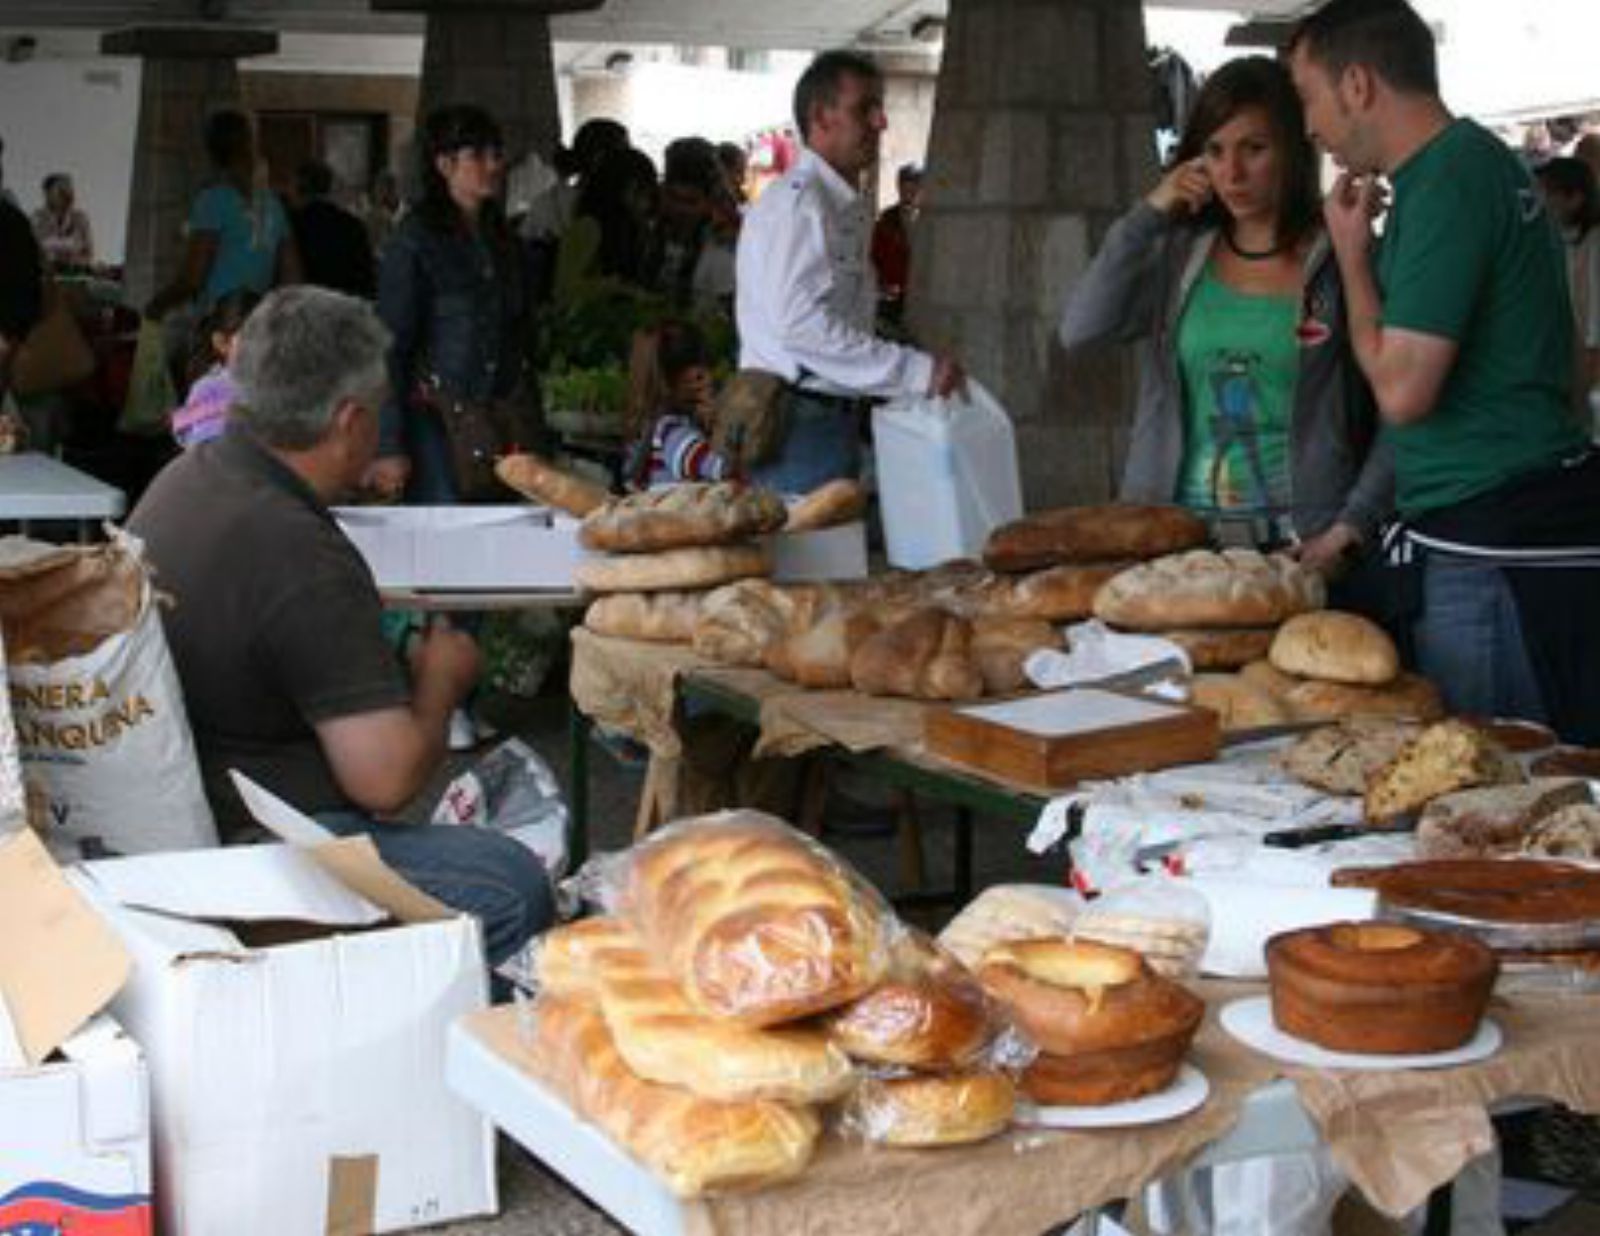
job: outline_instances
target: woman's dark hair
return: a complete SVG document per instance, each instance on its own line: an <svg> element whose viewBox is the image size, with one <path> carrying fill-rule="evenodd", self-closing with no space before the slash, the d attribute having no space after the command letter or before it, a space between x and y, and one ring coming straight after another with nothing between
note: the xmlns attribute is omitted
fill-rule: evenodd
<svg viewBox="0 0 1600 1236"><path fill-rule="evenodd" d="M1572 222L1576 229L1574 240L1581 241L1593 227L1600 224L1600 184L1592 168L1582 160L1570 157L1559 157L1550 160L1535 169L1534 174L1546 191L1575 196L1579 199L1579 210Z"/></svg>
<svg viewBox="0 0 1600 1236"><path fill-rule="evenodd" d="M628 400L625 417L625 430L630 441L642 438L649 430L654 418L666 404L672 382L680 374L693 366L710 366L710 353L703 333L691 322L679 319L666 319L656 327L635 331L630 358Z"/></svg>
<svg viewBox="0 0 1600 1236"><path fill-rule="evenodd" d="M583 182L575 208L575 216L592 218L599 226L601 236L597 262L599 274L617 277L640 285L648 282L653 253L649 223L638 218L628 202L633 193L644 193L653 198L659 186L655 165L648 156L633 148L609 151Z"/></svg>
<svg viewBox="0 0 1600 1236"><path fill-rule="evenodd" d="M186 372L188 382L192 384L207 373L216 364L217 358L212 346L212 336L218 333L229 336L237 334L262 299L261 295L248 289L238 289L219 298L209 311L198 320L193 329L188 366Z"/></svg>
<svg viewBox="0 0 1600 1236"><path fill-rule="evenodd" d="M1279 246L1295 245L1316 227L1322 210L1316 151L1306 135L1303 107L1287 69L1276 60L1259 55L1230 60L1211 74L1200 90L1173 158L1176 164L1201 156L1210 137L1246 108L1258 107L1265 113L1276 139L1279 155L1278 215L1276 241ZM1220 227L1227 222L1227 211L1215 195L1199 215L1200 222Z"/></svg>
<svg viewBox="0 0 1600 1236"><path fill-rule="evenodd" d="M207 119L204 130L204 143L208 156L215 168L223 170L229 169L241 153L248 150L253 140L253 136L249 119L244 113L236 110L223 110L211 114Z"/></svg>
<svg viewBox="0 0 1600 1236"><path fill-rule="evenodd" d="M437 231L454 231L463 227L463 217L436 165L437 158L467 149L504 149L503 131L489 112L477 105L459 104L437 108L425 118L417 144L420 196L413 206L423 222ZM485 202L480 221L487 234L496 235L502 229L503 219L499 202Z"/></svg>

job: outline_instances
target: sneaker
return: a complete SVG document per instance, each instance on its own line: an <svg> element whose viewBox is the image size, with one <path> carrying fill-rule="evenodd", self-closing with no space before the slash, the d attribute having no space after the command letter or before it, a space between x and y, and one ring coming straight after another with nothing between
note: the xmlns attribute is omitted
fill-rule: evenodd
<svg viewBox="0 0 1600 1236"><path fill-rule="evenodd" d="M478 744L477 730L473 718L463 709L458 708L454 710L450 716L447 728L447 747L452 752L460 753L472 751Z"/></svg>

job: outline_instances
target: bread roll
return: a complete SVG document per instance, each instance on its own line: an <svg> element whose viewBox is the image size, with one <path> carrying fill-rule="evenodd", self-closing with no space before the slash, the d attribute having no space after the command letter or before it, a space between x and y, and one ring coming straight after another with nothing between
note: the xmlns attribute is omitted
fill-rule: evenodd
<svg viewBox="0 0 1600 1236"><path fill-rule="evenodd" d="M584 626L602 635L663 643L688 643L692 641L699 615L703 594L696 592L660 592L656 593L620 593L603 596L591 603L585 615Z"/></svg>
<svg viewBox="0 0 1600 1236"><path fill-rule="evenodd" d="M679 985L656 965L636 936L627 942L595 949L591 955L600 1008L621 1057L635 1074L649 1081L678 1086L706 1098L728 1101L766 1099L792 1103L824 1102L839 1097L854 1083L854 1072L848 1058L819 1027L752 1029L702 1014L693 1008Z"/></svg>
<svg viewBox="0 0 1600 1236"><path fill-rule="evenodd" d="M582 518L605 504L612 497L604 488L563 471L530 451L504 456L495 465L495 473L505 485L534 501Z"/></svg>
<svg viewBox="0 0 1600 1236"><path fill-rule="evenodd" d="M1416 674L1402 673L1386 686L1374 687L1306 679L1289 688L1281 698L1296 721L1325 721L1357 716L1406 718L1421 721L1432 721L1444 715L1442 699L1433 684Z"/></svg>
<svg viewBox="0 0 1600 1236"><path fill-rule="evenodd" d="M686 548L647 554L635 554L589 559L579 563L573 573L578 588L591 592L638 592L707 589L742 578L771 575L772 565L769 552L764 545L729 545L711 548Z"/></svg>
<svg viewBox="0 0 1600 1236"><path fill-rule="evenodd" d="M1267 655L1276 634L1276 627L1228 629L1185 629L1162 632L1162 637L1176 644L1186 652L1195 671L1236 670Z"/></svg>
<svg viewBox="0 0 1600 1236"><path fill-rule="evenodd" d="M1041 648L1060 649L1065 642L1059 630L1048 622L1033 619L977 618L972 623L971 651L982 678L984 691L990 695L1009 694L1020 690L1029 684L1022 666L1029 655Z"/></svg>
<svg viewBox="0 0 1600 1236"><path fill-rule="evenodd" d="M1420 809L1434 799L1454 791L1480 785L1513 784L1527 779L1519 764L1479 730L1461 721L1447 720L1428 727L1370 780L1364 798L1364 815L1369 823L1390 823Z"/></svg>
<svg viewBox="0 0 1600 1236"><path fill-rule="evenodd" d="M834 859L774 817L751 811L730 811L683 821L658 833L632 851L619 904L654 956L679 982L696 1009L752 1027L770 1026L840 1006L870 990L884 975L888 961L882 902Z"/></svg>
<svg viewBox="0 0 1600 1236"><path fill-rule="evenodd" d="M592 551L625 554L722 545L776 530L784 525L788 513L780 497L766 490L748 488L733 482L679 484L612 499L588 515L580 528L580 542Z"/></svg>
<svg viewBox="0 0 1600 1236"><path fill-rule="evenodd" d="M1393 642L1381 626L1359 615L1335 610L1291 616L1283 625L1271 645L1270 660L1279 670L1313 679L1361 685L1379 686L1392 682L1400 671L1399 656Z"/></svg>
<svg viewBox="0 0 1600 1236"><path fill-rule="evenodd" d="M864 1079L850 1105L851 1121L869 1142L888 1146L924 1148L975 1143L993 1136L1008 1127L1015 1110L1015 1086L1009 1077L995 1070L975 1070L940 1076L912 1076L882 1079Z"/></svg>
<svg viewBox="0 0 1600 1236"><path fill-rule="evenodd" d="M1191 685L1191 703L1217 713L1224 731L1244 731L1286 724L1292 720L1291 714L1282 703L1260 687L1237 675L1219 674L1200 674L1195 676Z"/></svg>
<svg viewBox="0 0 1600 1236"><path fill-rule="evenodd" d="M1003 572L1025 571L1063 563L1096 562L1113 559L1145 559L1202 546L1209 539L1205 523L1182 507L1117 504L1061 508L1036 513L994 529L984 547L984 563Z"/></svg>
<svg viewBox="0 0 1600 1236"><path fill-rule="evenodd" d="M846 479L838 479L827 483L814 490L789 509L784 530L794 532L827 528L859 518L867 506L865 493L857 482Z"/></svg>
<svg viewBox="0 0 1600 1236"><path fill-rule="evenodd" d="M579 998L541 998L536 1008L531 1057L532 1068L582 1117L594 1124L681 1197L691 1198L714 1192L760 1187L797 1177L809 1163L821 1126L811 1109L767 1101L720 1102L639 1078L623 1062L596 1002Z"/></svg>
<svg viewBox="0 0 1600 1236"><path fill-rule="evenodd" d="M1278 624L1294 614L1317 609L1324 604L1325 588L1320 576L1284 555L1264 555L1252 550L1232 549L1218 553L1198 550L1159 559L1123 571L1102 587L1095 600L1095 615L1114 626L1145 632L1196 627L1260 627Z"/></svg>
<svg viewBox="0 0 1600 1236"><path fill-rule="evenodd" d="M850 659L850 681L856 689L866 694L935 700L970 700L983 696L984 678L972 654L972 624L941 610L931 608L917 612L865 639Z"/></svg>
<svg viewBox="0 0 1600 1236"><path fill-rule="evenodd" d="M961 963L921 933L910 930L894 948L888 976L870 992L828 1017L829 1037L852 1058L866 1063L929 1070L945 1070L969 1065L1000 1029L995 1013L976 980Z"/></svg>

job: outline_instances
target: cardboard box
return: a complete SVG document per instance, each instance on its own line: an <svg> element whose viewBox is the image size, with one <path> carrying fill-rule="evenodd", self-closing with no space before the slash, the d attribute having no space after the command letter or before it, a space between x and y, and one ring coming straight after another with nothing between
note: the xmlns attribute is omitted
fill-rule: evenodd
<svg viewBox="0 0 1600 1236"><path fill-rule="evenodd" d="M842 525L809 531L779 533L771 538L774 558L774 580L783 583L820 582L865 578L869 570L865 521L857 520Z"/></svg>
<svg viewBox="0 0 1600 1236"><path fill-rule="evenodd" d="M562 513L527 505L519 506L391 507L337 508L333 514L369 565L380 589L457 590L573 590L575 565L586 555L577 541L578 520Z"/></svg>
<svg viewBox="0 0 1600 1236"><path fill-rule="evenodd" d="M62 875L35 834L26 830L0 839L0 1233L75 1232L90 1236L148 1236L152 1232L148 1082L140 1050L109 1017L95 1015L123 982L131 962L112 932Z"/></svg>
<svg viewBox="0 0 1600 1236"><path fill-rule="evenodd" d="M273 845L146 856L85 865L76 878L107 913L136 962L133 977L111 1006L148 1054L154 1091L157 1207L166 1236L389 1232L494 1211L497 1205L492 1129L444 1086L445 1037L451 1020L484 1005L486 979L476 919L452 915L383 866L369 840L355 838L307 846ZM277 808L291 840L315 842L321 829L257 790L251 805Z"/></svg>

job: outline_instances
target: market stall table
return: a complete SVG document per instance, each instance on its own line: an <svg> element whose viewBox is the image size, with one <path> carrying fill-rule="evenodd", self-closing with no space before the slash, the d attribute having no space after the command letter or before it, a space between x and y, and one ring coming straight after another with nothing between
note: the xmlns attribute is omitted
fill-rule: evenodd
<svg viewBox="0 0 1600 1236"><path fill-rule="evenodd" d="M807 1172L796 1182L758 1192L682 1202L592 1127L579 1120L538 1081L518 1024L525 1007L494 1008L456 1024L448 1048L447 1071L451 1087L612 1215L638 1233L782 1236L804 1231L1029 1236L1135 1193L1154 1180L1186 1169L1326 1147L1371 1203L1395 1216L1420 1206L1493 1143L1488 1108L1523 1096L1553 1099L1581 1111L1600 1112L1600 1038L1589 1031L1600 1016L1600 996L1524 996L1494 1002L1490 1014L1506 1033L1501 1051L1483 1062L1444 1070L1322 1072L1275 1062L1235 1041L1219 1026L1215 1012L1232 999L1261 991L1259 986L1207 982L1196 985L1212 1008L1190 1056L1212 1085L1208 1102L1187 1116L1145 1127L1083 1132L1017 1128L978 1146L926 1151L868 1149L830 1134Z"/></svg>
<svg viewBox="0 0 1600 1236"><path fill-rule="evenodd" d="M0 454L0 523L17 523L25 536L34 522L52 520L78 522L80 540L89 540L96 521L119 518L124 512L127 502L123 492L47 455L35 451L8 455Z"/></svg>

